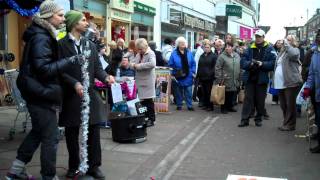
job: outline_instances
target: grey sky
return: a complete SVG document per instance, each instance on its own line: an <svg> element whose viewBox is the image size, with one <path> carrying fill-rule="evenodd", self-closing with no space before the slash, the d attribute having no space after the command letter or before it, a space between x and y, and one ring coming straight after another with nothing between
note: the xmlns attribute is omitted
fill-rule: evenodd
<svg viewBox="0 0 320 180"><path fill-rule="evenodd" d="M273 42L280 38L282 38L285 34L283 27L288 26L297 26L304 25L307 20L307 8L309 11L309 19L314 15L317 8L320 8L320 0L260 0L261 6L261 12L259 25L267 25L271 26L271 29L267 35L267 39L269 38L270 41Z"/></svg>

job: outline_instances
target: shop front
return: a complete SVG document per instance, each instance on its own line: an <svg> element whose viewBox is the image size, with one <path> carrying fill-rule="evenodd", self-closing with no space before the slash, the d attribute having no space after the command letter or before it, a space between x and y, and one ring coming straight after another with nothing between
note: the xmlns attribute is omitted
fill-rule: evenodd
<svg viewBox="0 0 320 180"><path fill-rule="evenodd" d="M130 39L131 29L130 30L131 25L132 13L134 12L133 7L133 0L112 0L109 5L108 11L107 34L107 40L109 41L113 40L116 41L120 38L122 38L126 43L127 44Z"/></svg>
<svg viewBox="0 0 320 180"><path fill-rule="evenodd" d="M90 0L92 1L84 0L73 0L73 3L74 9L80 11L84 13L88 22L91 22L97 25L97 30L100 31L100 34L102 38L105 38L106 30L106 4L107 4L106 0ZM64 0L55 0L58 1L66 1Z"/></svg>
<svg viewBox="0 0 320 180"><path fill-rule="evenodd" d="M196 48L196 44L204 39L212 39L214 34L214 23L210 22L194 16L185 13L183 14L184 18L184 19L183 23L186 29L186 33L185 36L187 40L188 44L188 48L192 50Z"/></svg>
<svg viewBox="0 0 320 180"><path fill-rule="evenodd" d="M0 15L0 50L5 50L6 48L6 37L5 39L6 30L5 26L6 26L5 20L5 16L2 16ZM5 10L0 10L0 14L4 11Z"/></svg>
<svg viewBox="0 0 320 180"><path fill-rule="evenodd" d="M131 34L131 40L134 40L138 38L144 38L148 41L152 41L154 36L153 34L154 30L153 28L154 24L154 17L156 13L156 9L155 8L145 4L135 1L134 2L134 14L132 15Z"/></svg>

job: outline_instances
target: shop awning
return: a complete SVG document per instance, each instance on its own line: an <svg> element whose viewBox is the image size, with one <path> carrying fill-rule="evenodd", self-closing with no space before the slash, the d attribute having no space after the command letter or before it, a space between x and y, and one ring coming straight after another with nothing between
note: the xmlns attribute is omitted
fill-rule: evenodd
<svg viewBox="0 0 320 180"><path fill-rule="evenodd" d="M22 16L31 16L38 12L40 4L45 0L0 0L0 10L3 9L11 9L15 11Z"/></svg>

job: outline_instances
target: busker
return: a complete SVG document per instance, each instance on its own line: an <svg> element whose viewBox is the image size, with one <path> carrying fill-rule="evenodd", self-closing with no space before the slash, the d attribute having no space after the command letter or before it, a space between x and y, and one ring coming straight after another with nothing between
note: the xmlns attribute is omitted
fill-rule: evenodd
<svg viewBox="0 0 320 180"><path fill-rule="evenodd" d="M87 139L88 149L88 167L87 175L89 175L96 179L104 179L104 175L99 168L101 165L101 152L100 135L99 122L105 118L106 114L98 92L94 88L94 80L95 78L103 82L113 83L114 79L113 76L108 76L101 66L95 44L90 41L81 35L88 29L88 23L82 13L77 11L72 10L65 14L67 34L63 39L59 41L59 53L61 57L69 57L77 54L86 55L82 58L87 58L88 66L84 73L80 65L76 65L70 70L63 75L64 83L64 94L62 110L60 116L59 125L65 127L66 142L69 155L69 168L66 177L73 178L77 175L80 162L79 154L81 150L79 146L79 137L80 125L83 118L82 105L82 101L84 101L86 84L89 85L88 90L90 101L89 107L90 109L89 116L88 141ZM89 74L88 82L82 77L85 72Z"/></svg>
<svg viewBox="0 0 320 180"><path fill-rule="evenodd" d="M269 79L268 73L273 70L276 57L276 53L274 49L271 44L265 41L265 32L262 30L257 30L255 33L255 41L245 52L240 62L241 68L246 71L243 74L243 82L245 85L245 98L243 103L243 107L241 117L241 121L238 127L244 127L249 125L249 119L251 114L254 106L256 109L257 113L255 117L255 125L258 127L262 126L262 117L265 113L265 100Z"/></svg>
<svg viewBox="0 0 320 180"><path fill-rule="evenodd" d="M32 175L27 175L25 165L30 162L35 152L41 143L41 152L40 156L41 166L41 175L43 180L48 180L57 179L56 175L56 157L58 142L58 126L56 114L62 102L62 90L59 79L60 73L65 71L77 63L81 63L81 59L76 56L71 56L67 59L58 60L58 43L56 39L56 29L60 27L64 21L64 10L53 1L47 0L40 5L40 13L33 17L32 23L24 33L23 38L25 45L22 61L20 65L20 72L17 80L17 84L22 96L25 100L31 117L32 129L23 141L18 149L16 158L7 174L6 179L11 180L24 180L33 179Z"/></svg>

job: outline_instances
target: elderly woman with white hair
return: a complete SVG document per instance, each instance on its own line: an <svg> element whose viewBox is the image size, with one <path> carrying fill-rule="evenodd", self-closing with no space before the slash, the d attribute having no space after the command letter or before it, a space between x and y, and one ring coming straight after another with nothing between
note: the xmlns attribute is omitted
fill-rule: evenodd
<svg viewBox="0 0 320 180"><path fill-rule="evenodd" d="M274 76L274 80L273 84L275 89L279 89L279 97L281 109L282 109L284 118L283 123L279 130L284 131L290 131L295 130L296 122L296 98L303 81L300 72L301 63L299 59L300 53L298 48L298 44L294 36L288 35L284 42L283 46L278 55L275 65Z"/></svg>
<svg viewBox="0 0 320 180"><path fill-rule="evenodd" d="M155 98L155 81L156 77L155 75L156 59L155 54L149 47L147 42L145 38L141 38L136 40L135 44L137 52L136 56L135 57L132 61L131 63L131 67L135 69L136 73L136 78L135 76L137 86L139 99L141 100L141 104L147 107L147 116L148 120L147 122L147 126L153 126L156 119L155 114L154 103L153 98Z"/></svg>
<svg viewBox="0 0 320 180"><path fill-rule="evenodd" d="M191 51L186 48L187 47L187 43L185 38L183 37L178 37L176 41L177 48L173 51L170 58L168 63L169 67L173 68L172 75L174 76L174 80L172 82L175 98L176 100L177 110L181 110L182 108L182 103L183 99L185 99L187 106L188 110L190 111L194 111L192 104L192 90L193 80L195 76L196 70L196 64Z"/></svg>

